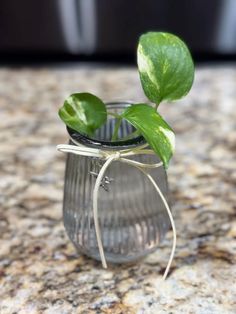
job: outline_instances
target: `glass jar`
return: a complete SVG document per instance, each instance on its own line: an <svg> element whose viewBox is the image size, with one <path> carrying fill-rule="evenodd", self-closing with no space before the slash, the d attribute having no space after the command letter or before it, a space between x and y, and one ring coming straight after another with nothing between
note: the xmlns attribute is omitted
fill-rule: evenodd
<svg viewBox="0 0 236 314"><path fill-rule="evenodd" d="M116 263L135 261L156 249L164 237L170 226L169 218L162 200L146 176L136 168L118 160L112 162L108 168L101 182L98 195L98 220L100 228L101 238L106 261ZM80 252L95 259L100 260L93 215L93 191L96 178L105 161L97 157L81 156L69 153L67 157L65 176L63 211L64 226L71 241ZM114 130L115 118L109 115L107 123L95 134L94 138L89 138L68 128L68 132L71 139L70 144L77 144L108 151L114 151L139 147L146 143L142 136L124 140L111 141L111 136ZM162 165L161 167L148 170L163 194L167 199L167 175ZM144 154L127 157L140 162L152 164L160 161L156 155L148 155ZM124 120L120 126L118 134L119 138L126 137L134 131L134 127ZM107 111L114 113L121 113L130 103L107 103Z"/></svg>

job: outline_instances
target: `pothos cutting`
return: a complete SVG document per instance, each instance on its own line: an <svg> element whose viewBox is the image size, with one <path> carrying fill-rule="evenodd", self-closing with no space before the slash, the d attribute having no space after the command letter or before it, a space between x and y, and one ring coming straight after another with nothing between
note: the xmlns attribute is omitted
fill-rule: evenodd
<svg viewBox="0 0 236 314"><path fill-rule="evenodd" d="M167 168L174 151L175 143L175 136L173 130L158 112L158 108L161 102L166 101L173 101L181 98L187 94L192 87L194 76L194 66L191 55L185 43L179 38L173 34L161 32L148 32L140 37L137 50L137 57L138 69L142 87L146 96L154 104L142 103L137 103L133 104L127 108L120 114L115 114L116 123L111 141L117 140L118 132L122 119L125 119L136 128L132 135L141 134L153 150L159 157L162 161L165 168ZM59 116L66 125L72 129L88 136L93 136L94 132L106 123L109 114L115 115L106 110L106 105L101 99L94 95L86 92L71 94L65 101L63 106L59 110ZM132 85L127 87L132 89Z"/></svg>

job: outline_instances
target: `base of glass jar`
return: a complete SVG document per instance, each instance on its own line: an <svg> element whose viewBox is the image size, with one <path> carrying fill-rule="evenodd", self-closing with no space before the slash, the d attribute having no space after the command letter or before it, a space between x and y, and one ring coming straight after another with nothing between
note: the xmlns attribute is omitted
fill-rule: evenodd
<svg viewBox="0 0 236 314"><path fill-rule="evenodd" d="M113 253L103 253L105 254L106 262L114 264L119 264L136 262L142 259L148 255L149 254L157 250L158 248L158 246L156 246L141 252L136 252L135 255L123 255L125 256L115 254ZM75 242L71 239L70 239L78 252L78 253L86 256L90 258L94 259L98 261L101 261L100 255L98 251L95 253L91 253L91 251L88 252L87 250L74 243Z"/></svg>
<svg viewBox="0 0 236 314"><path fill-rule="evenodd" d="M121 250L117 248L118 252L107 252L104 246L104 251L105 257L107 262L117 264L136 262L154 251L158 250L160 243L162 243L165 234L168 229L169 225L162 223L163 228L162 233L156 233L156 239L150 242L145 240L145 248L136 250L135 251L134 247L127 252L122 252L122 249ZM99 251L96 243L96 239L94 243L93 241L93 246L85 247L87 246L81 246L75 233L69 230L67 225L64 225L68 236L71 241L78 252L79 253L85 255L98 261L101 261ZM126 247L123 242L121 244L122 247Z"/></svg>

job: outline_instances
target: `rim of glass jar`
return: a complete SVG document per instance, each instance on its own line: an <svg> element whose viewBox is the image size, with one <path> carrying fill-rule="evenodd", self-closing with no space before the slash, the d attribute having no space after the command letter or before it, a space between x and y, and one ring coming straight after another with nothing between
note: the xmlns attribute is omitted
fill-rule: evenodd
<svg viewBox="0 0 236 314"><path fill-rule="evenodd" d="M77 143L86 146L96 148L103 148L111 150L114 149L127 149L140 146L146 143L145 139L140 135L135 137L131 139L115 141L105 141L92 138L91 138L72 129L68 127L67 126L67 130L69 135L75 144ZM119 109L119 108L123 109L128 107L132 105L132 102L126 101L118 101L114 102L107 102L106 105L107 109L115 108Z"/></svg>

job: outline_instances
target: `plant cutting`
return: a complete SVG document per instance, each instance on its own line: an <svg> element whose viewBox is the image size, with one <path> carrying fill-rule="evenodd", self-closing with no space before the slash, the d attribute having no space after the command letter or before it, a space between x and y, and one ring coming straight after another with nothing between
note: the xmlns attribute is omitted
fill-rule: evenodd
<svg viewBox="0 0 236 314"><path fill-rule="evenodd" d="M192 86L194 78L194 66L191 55L185 43L179 38L173 34L161 32L149 32L140 37L137 50L137 57L138 69L142 87L145 94L151 103L105 104L99 97L87 92L74 93L65 100L64 104L59 110L59 116L66 125L70 138L70 145L59 145L58 150L68 153L67 167L65 179L64 200L64 221L76 216L73 227L66 227L70 238L79 249L86 254L102 261L104 267L106 267L106 261L119 262L134 260L145 255L155 249L168 228L166 221L169 217L173 230L174 238L171 256L164 275L166 278L174 253L176 239L174 222L166 198L165 171L173 154L175 145L175 136L173 130L158 112L159 105L164 101L174 101L180 99L188 93ZM80 176L83 171L88 172L88 179L83 175L84 183ZM76 185L84 187L76 195ZM83 164L81 169L81 160L87 163L89 157L90 165ZM116 250L110 249L112 240ZM131 200L131 195L136 193L135 200ZM81 208L88 207L86 214ZM161 176L162 180L158 186L157 182ZM137 186L143 179L143 186ZM79 171L76 178L73 173ZM84 202L79 201L79 197L83 198ZM85 191L91 188L91 193ZM145 188L149 183L150 189ZM132 177L135 182L133 187ZM133 214L128 212L133 209ZM123 225L128 225L126 230ZM120 161L118 167L116 161ZM127 188L123 190L126 183ZM127 240L129 245L127 249Z"/></svg>

